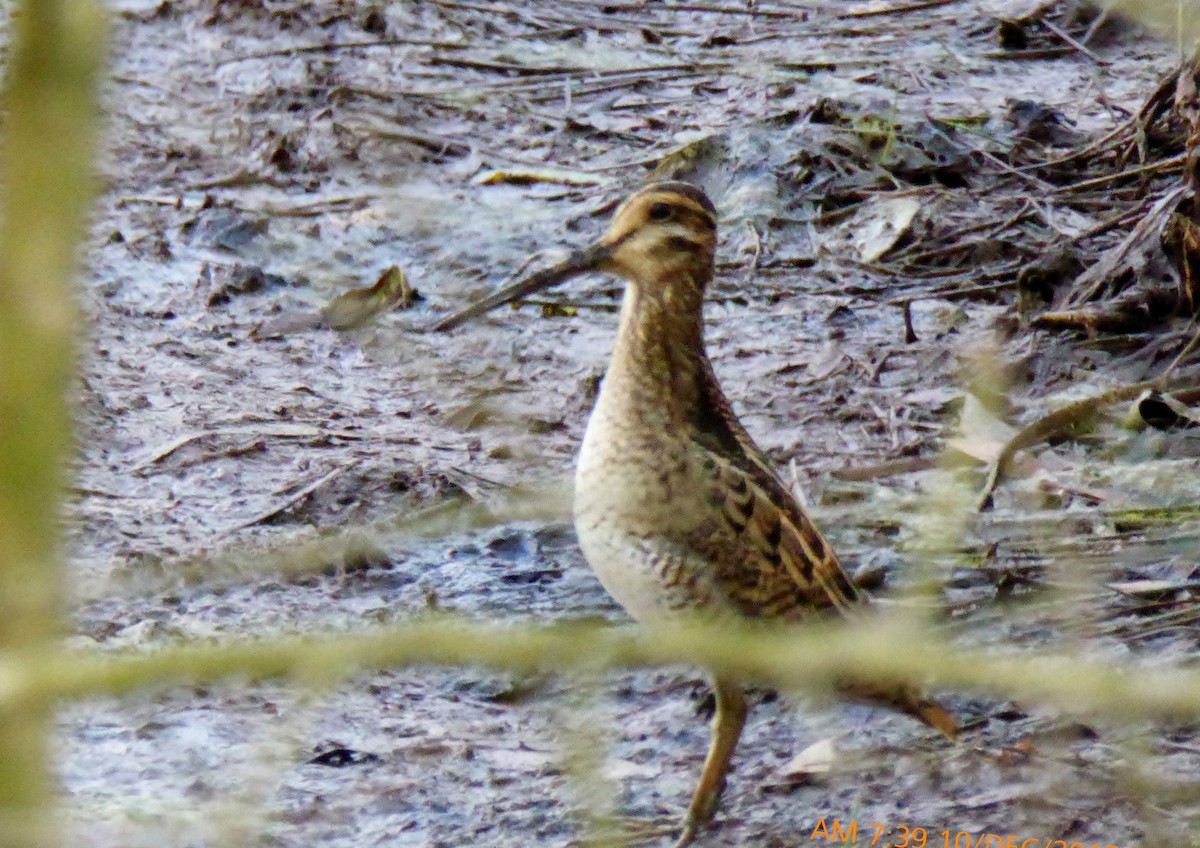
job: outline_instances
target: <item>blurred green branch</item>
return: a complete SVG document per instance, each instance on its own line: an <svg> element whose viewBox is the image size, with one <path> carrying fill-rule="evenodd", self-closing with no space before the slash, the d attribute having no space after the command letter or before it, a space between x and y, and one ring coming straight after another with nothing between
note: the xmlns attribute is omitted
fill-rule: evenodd
<svg viewBox="0 0 1200 848"><path fill-rule="evenodd" d="M91 194L91 159L95 144L95 81L103 45L104 16L99 4L86 0L24 0L12 13L3 95L5 115L0 152L0 448L0 644L6 663L24 664L24 652L37 651L60 632L59 510L71 433L68 399L76 339L74 278L79 243ZM0 709L0 821L0 845L27 848L54 844L46 743L49 704L27 709Z"/></svg>
<svg viewBox="0 0 1200 848"><path fill-rule="evenodd" d="M1197 41L1200 37L1200 0L1110 0L1100 5L1107 11L1115 11L1147 26L1169 41L1175 44L1185 58L1197 52Z"/></svg>
<svg viewBox="0 0 1200 848"><path fill-rule="evenodd" d="M331 683L360 672L421 664L481 666L524 672L573 669L600 670L683 663L706 667L724 676L770 684L784 690L822 689L845 677L898 682L922 678L938 685L1055 704L1080 713L1115 715L1124 718L1200 718L1200 670L1145 666L1078 656L1040 653L1009 654L950 648L927 629L884 619L847 626L818 625L785 629L697 624L645 634L634 629L579 623L538 626L494 626L450 618L427 618L407 624L352 634L323 634L249 642L181 646L148 652L48 652L41 657L0 657L0 709L39 709L54 699L124 694L152 687L236 678L288 678L304 683Z"/></svg>

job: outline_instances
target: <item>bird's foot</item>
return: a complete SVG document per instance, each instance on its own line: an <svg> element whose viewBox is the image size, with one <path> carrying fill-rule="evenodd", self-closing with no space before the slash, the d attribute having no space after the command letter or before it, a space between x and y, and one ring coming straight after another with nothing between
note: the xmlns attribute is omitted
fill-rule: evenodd
<svg viewBox="0 0 1200 848"><path fill-rule="evenodd" d="M607 848L614 845L625 846L647 846L660 843L664 838L674 835L679 829L675 821L660 817L646 818L627 816L615 816L591 820L586 828L584 835L571 843L571 848Z"/></svg>
<svg viewBox="0 0 1200 848"><path fill-rule="evenodd" d="M643 846L662 845L667 837L677 837L673 843L673 848L683 848L693 845L699 835L713 819L716 803L709 805L693 805L681 822L677 818L655 817L614 816L590 819L580 837L569 843L570 848L608 848L615 845L624 848L639 848Z"/></svg>
<svg viewBox="0 0 1200 848"><path fill-rule="evenodd" d="M689 817L686 818L681 832L673 848L684 848L692 844L702 826Z"/></svg>
<svg viewBox="0 0 1200 848"><path fill-rule="evenodd" d="M706 792L698 790L692 801L684 818L681 831L674 848L684 848L692 844L701 830L705 828L712 820L717 809L724 785L724 779L714 790Z"/></svg>

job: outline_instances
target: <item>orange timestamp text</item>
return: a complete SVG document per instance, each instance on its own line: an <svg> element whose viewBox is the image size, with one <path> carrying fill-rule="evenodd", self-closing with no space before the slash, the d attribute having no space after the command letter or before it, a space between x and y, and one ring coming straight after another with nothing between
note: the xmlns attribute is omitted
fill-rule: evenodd
<svg viewBox="0 0 1200 848"><path fill-rule="evenodd" d="M877 846L877 848L1119 848L1114 845L1105 845L1098 842L1068 841L1060 838L1024 837L1012 834L1002 834L986 832L976 833L946 829L941 830L884 823L860 823L856 821L843 822L838 819L827 820L822 817L809 835L810 841L851 845Z"/></svg>

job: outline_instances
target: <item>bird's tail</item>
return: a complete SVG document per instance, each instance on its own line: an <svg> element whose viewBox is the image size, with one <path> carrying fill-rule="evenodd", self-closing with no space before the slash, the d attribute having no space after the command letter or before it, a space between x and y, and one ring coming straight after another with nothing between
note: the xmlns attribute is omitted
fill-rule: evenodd
<svg viewBox="0 0 1200 848"><path fill-rule="evenodd" d="M932 728L937 729L951 739L956 738L959 730L958 721L952 713L936 701L928 697L922 690L912 686L884 686L877 684L865 684L854 682L844 682L838 685L844 695L853 700L875 705L885 706L911 716Z"/></svg>

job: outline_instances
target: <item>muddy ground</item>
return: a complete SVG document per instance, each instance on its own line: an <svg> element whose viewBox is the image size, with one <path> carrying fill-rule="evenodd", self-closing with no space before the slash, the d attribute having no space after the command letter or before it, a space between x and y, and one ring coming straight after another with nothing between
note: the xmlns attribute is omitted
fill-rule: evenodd
<svg viewBox="0 0 1200 848"><path fill-rule="evenodd" d="M975 417L1017 426L1066 399L1156 375L1180 347L1146 348L1175 330L1166 325L1111 342L1031 329L1021 321L1015 276L1039 258L1026 236L1094 229L1118 198L1063 204L1045 179L1013 178L1015 150L1079 147L1124 122L1177 62L1169 45L1120 20L1099 26L1078 49L1039 22L1083 38L1091 20L1085 6L1004 2L772 4L341 2L116 1L101 194L87 246L75 496L70 508L73 641L102 649L360 628L441 608L501 621L596 616L625 622L577 553L562 493L612 338L619 285L599 276L442 336L418 330L517 273L532 254L578 245L601 233L613 203L657 168L704 182L722 211L721 269L707 314L710 355L741 417L785 475L794 478L847 563L883 577L882 594L913 584L913 562L927 562L946 638L1008 650L1067 645L1101 656L1190 661L1196 533L1193 436L1108 426L1039 452L1040 467L1000 487L995 510L968 518L964 538L930 550L922 529L937 471L869 468L934 457L954 433L967 382L996 371L1012 379L1010 407ZM580 726L598 727L617 810L629 818L667 824L683 810L707 742L702 675L690 669L653 670L590 681L521 681L484 671L408 668L315 690L250 683L64 706L58 764L73 846L562 846L580 838L581 812L598 792L572 781L570 751L591 746ZM966 744L953 746L903 718L856 707L760 693L709 846L808 844L821 818L859 822L860 844L905 846L898 830L871 843L868 823L943 831L1120 846L1191 846L1200 832L1200 728L1140 725L950 692L946 699L967 721ZM337 293L369 284L395 264L424 299L348 330L332 330L319 312ZM881 257L865 258L857 210L878 194L917 199L920 210ZM946 252L941 273L916 278L886 265L977 224L972 248ZM809 744L832 737L838 753L831 773L798 780L784 766ZM989 438L974 429L957 480L977 491ZM551 493L480 518L470 505L509 503L513 491ZM1013 99L1057 109L1030 131ZM866 143L871 124L913 130ZM1023 204L1041 216L1000 227ZM907 336L901 299L913 299Z"/></svg>

